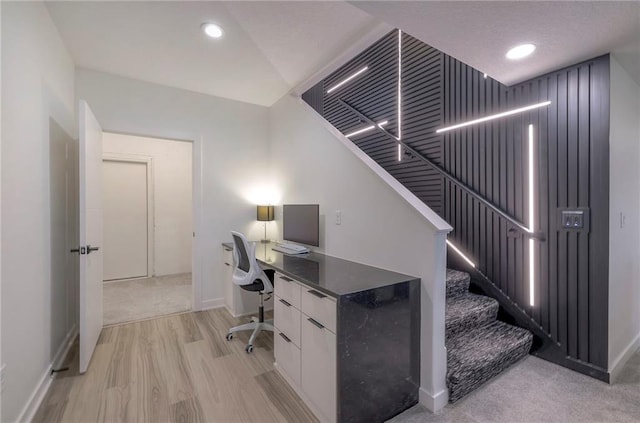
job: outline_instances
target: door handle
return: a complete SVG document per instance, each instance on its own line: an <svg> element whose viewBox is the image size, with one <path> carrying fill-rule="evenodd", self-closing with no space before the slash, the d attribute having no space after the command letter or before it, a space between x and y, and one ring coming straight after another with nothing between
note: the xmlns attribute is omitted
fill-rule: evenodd
<svg viewBox="0 0 640 423"><path fill-rule="evenodd" d="M79 253L81 255L85 255L86 253L86 249L83 245L83 247L81 247L73 249L70 250L71 253Z"/></svg>
<svg viewBox="0 0 640 423"><path fill-rule="evenodd" d="M91 245L87 245L86 250L87 248L87 253L85 254L89 254L94 251L98 251L99 249L99 247L91 247Z"/></svg>

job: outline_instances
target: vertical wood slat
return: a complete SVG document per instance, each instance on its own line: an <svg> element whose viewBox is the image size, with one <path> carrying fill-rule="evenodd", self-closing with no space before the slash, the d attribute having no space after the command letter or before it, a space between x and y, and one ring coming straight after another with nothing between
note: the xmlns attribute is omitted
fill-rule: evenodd
<svg viewBox="0 0 640 423"><path fill-rule="evenodd" d="M580 183L578 187L578 204L582 207L588 207L590 202L589 164L589 92L590 65L585 65L578 68L578 120L577 124L578 132L577 137L578 141L577 162L577 176ZM589 253L589 242L588 235L581 232L578 236L577 255L578 269L577 273L578 289L578 313L577 320L578 324L577 331L579 335L577 357L585 362L589 361L589 277L588 271Z"/></svg>
<svg viewBox="0 0 640 423"><path fill-rule="evenodd" d="M547 272L543 273L548 275L549 285L549 314L550 328L549 332L554 340L560 340L559 307L559 298L560 288L558 267L559 257L558 253L559 239L557 216L556 210L558 206L558 134L557 130L558 124L558 98L559 94L558 83L558 75L553 75L548 78L549 84L549 94L547 98L552 101L548 109L549 124L547 130L548 155L546 159L548 163L548 173L545 178L548 185L548 194L549 206L546 210L549 219L548 232L548 239L545 245L545 255L549 261L549 267Z"/></svg>
<svg viewBox="0 0 640 423"><path fill-rule="evenodd" d="M567 149L567 75L560 74L558 77L558 86L557 151L557 162L558 168L557 183L558 187L557 198L557 207L568 207L568 181L567 162L568 158ZM558 257L558 284L559 288L558 297L558 340L566 353L569 354L568 345L568 269L564 263L568 263L568 232L559 232L558 237L557 255Z"/></svg>
<svg viewBox="0 0 640 423"><path fill-rule="evenodd" d="M549 174L550 170L547 158L549 153L548 128L548 113L538 113L538 123L534 128L534 137L536 156L536 160L539 164L538 169L534 168L535 176L534 180L538 190L536 200L540 205L537 217L536 228L550 235L549 196L549 181L544 176ZM538 260L536 271L535 285L539 313L535 318L543 327L547 333L551 333L550 313L551 303L550 298L551 294L550 279L548 275L549 264L548 247L546 243L537 242L538 249L535 254ZM549 97L549 78L544 78L539 81L538 92L535 97L538 102L545 100ZM542 301L538 300L541 298L548 300Z"/></svg>
<svg viewBox="0 0 640 423"><path fill-rule="evenodd" d="M486 164L487 160L487 151L485 134L486 132L486 126L477 128L478 151L477 149L477 187L479 192L486 198L488 197L486 180L487 176ZM478 204L478 226L476 231L477 237L477 242L474 247L475 251L479 251L479 260L481 268L487 269L487 258L488 246L486 209ZM476 76L478 79L477 84L479 91L478 102L478 106L476 110L476 115L481 116L486 115L485 108L485 97L487 84L480 80L479 72Z"/></svg>
<svg viewBox="0 0 640 423"><path fill-rule="evenodd" d="M609 60L608 55L595 60L591 67L589 110L590 123L589 132L589 148L591 160L589 162L590 184L590 200L591 226L592 230L589 235L589 299L589 362L606 369L608 365L607 345L608 335L608 282L609 264L608 260L609 252L609 200L609 150L608 146L609 122Z"/></svg>
<svg viewBox="0 0 640 423"><path fill-rule="evenodd" d="M578 207L578 187L579 183L577 171L577 151L578 145L577 132L578 120L577 97L578 93L577 80L578 69L571 69L568 73L567 87L568 91L567 96L567 182L568 189L567 196L567 206L573 208ZM578 349L578 314L577 245L578 234L570 231L567 236L568 259L567 274L568 293L567 314L568 348L569 354L573 357L577 357Z"/></svg>

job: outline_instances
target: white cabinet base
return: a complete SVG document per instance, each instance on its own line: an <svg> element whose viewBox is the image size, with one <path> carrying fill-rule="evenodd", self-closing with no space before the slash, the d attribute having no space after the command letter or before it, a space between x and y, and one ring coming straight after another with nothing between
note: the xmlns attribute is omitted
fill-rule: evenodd
<svg viewBox="0 0 640 423"><path fill-rule="evenodd" d="M331 415L335 416L329 421L335 421L337 413L336 400L337 389L336 370L336 335L324 327L318 327L304 314L301 324L301 348L302 352L301 361L301 387L313 402L316 407L321 410L324 415Z"/></svg>
<svg viewBox="0 0 640 423"><path fill-rule="evenodd" d="M280 331L276 329L274 333L274 352L280 363L279 366L293 381L295 385L300 385L301 358L300 349L290 340L288 341L283 338Z"/></svg>
<svg viewBox="0 0 640 423"><path fill-rule="evenodd" d="M302 390L284 370L276 363L274 363L274 366L279 375L285 380L294 391L302 400L305 404L321 423L332 423L336 421L335 417L331 419L327 417L320 412L305 394Z"/></svg>

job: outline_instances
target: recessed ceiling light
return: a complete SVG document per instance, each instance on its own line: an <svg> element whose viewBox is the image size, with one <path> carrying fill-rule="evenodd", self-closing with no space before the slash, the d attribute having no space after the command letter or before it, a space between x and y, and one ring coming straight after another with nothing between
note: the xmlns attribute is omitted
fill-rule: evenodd
<svg viewBox="0 0 640 423"><path fill-rule="evenodd" d="M520 59L528 56L533 53L536 48L536 46L532 44L522 44L511 48L506 54L507 59L515 60Z"/></svg>
<svg viewBox="0 0 640 423"><path fill-rule="evenodd" d="M203 31L204 31L206 35L212 38L221 38L223 35L223 31L221 27L213 23L204 23L201 27Z"/></svg>

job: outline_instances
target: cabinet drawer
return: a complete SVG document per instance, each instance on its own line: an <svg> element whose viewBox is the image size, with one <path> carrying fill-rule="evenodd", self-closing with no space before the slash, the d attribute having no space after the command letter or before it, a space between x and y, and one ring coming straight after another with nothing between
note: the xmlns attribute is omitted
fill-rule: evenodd
<svg viewBox="0 0 640 423"><path fill-rule="evenodd" d="M337 417L336 399L337 393L336 342L336 335L325 328L320 328L310 321L303 314L301 349L302 353L301 374L301 388L317 409L323 414L322 418L318 416L321 421L335 422Z"/></svg>
<svg viewBox="0 0 640 423"><path fill-rule="evenodd" d="M227 247L223 247L223 263L228 266L233 267L234 263L233 262L233 250Z"/></svg>
<svg viewBox="0 0 640 423"><path fill-rule="evenodd" d="M296 385L300 386L301 360L301 350L291 341L286 339L280 331L276 331L274 334L274 349L275 361L282 371L285 372Z"/></svg>
<svg viewBox="0 0 640 423"><path fill-rule="evenodd" d="M274 310L274 325L278 331L283 332L296 346L300 347L300 311L286 300L275 295Z"/></svg>
<svg viewBox="0 0 640 423"><path fill-rule="evenodd" d="M303 313L320 323L334 333L336 333L336 321L337 317L336 300L316 290L302 287L302 305L300 309Z"/></svg>
<svg viewBox="0 0 640 423"><path fill-rule="evenodd" d="M275 295L285 300L295 307L299 309L300 308L300 304L301 286L294 280L286 276L276 272L275 276L274 285Z"/></svg>

